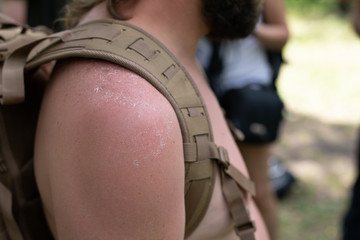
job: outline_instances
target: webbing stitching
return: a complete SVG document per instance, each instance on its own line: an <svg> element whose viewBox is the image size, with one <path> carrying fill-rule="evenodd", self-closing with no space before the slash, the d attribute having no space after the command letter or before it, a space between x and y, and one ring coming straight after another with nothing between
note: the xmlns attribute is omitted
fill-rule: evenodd
<svg viewBox="0 0 360 240"><path fill-rule="evenodd" d="M128 48L133 50L140 54L141 55L146 58L146 60L150 61L157 56L160 52L159 50L155 50L150 48L146 43L143 38L138 38L138 39L128 46Z"/></svg>
<svg viewBox="0 0 360 240"><path fill-rule="evenodd" d="M179 68L178 68L173 64L171 64L162 74L169 80L178 72Z"/></svg>

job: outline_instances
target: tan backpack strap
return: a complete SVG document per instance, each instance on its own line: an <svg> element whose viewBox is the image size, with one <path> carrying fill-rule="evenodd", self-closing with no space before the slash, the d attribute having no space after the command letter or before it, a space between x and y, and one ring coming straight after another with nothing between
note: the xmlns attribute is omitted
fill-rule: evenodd
<svg viewBox="0 0 360 240"><path fill-rule="evenodd" d="M235 175L240 185L254 194L253 185L230 165L227 160L222 158L217 148L212 144L213 138L207 111L199 92L188 73L170 52L158 41L138 28L127 23L111 20L99 20L79 26L75 29L52 35L53 40L48 44L37 46L34 51L35 55L29 57L25 68L29 70L46 62L65 58L78 57L103 59L120 65L133 71L143 77L165 96L173 107L178 118L183 137L185 161L185 203L186 217L185 236L189 236L201 221L207 210L212 195L215 177L216 163L215 159L222 163L225 176L230 174ZM243 225L237 221L236 226ZM241 191L234 182L239 193ZM247 213L242 211L240 215ZM239 204L243 204L242 200Z"/></svg>
<svg viewBox="0 0 360 240"><path fill-rule="evenodd" d="M250 219L248 210L246 207L241 191L235 182L224 172L226 171L221 171L222 181L222 188L223 192L228 204L234 223L234 230L241 240L255 240L254 233L256 229L254 222Z"/></svg>
<svg viewBox="0 0 360 240"><path fill-rule="evenodd" d="M205 140L200 142L186 144L184 145L185 151L186 157L187 155L186 161L196 161L196 159L214 159L218 161L223 167L224 172L235 180L238 185L248 192L254 197L256 193L254 183L249 179L230 163L228 157L226 148L221 147L217 147L215 143L211 142Z"/></svg>
<svg viewBox="0 0 360 240"><path fill-rule="evenodd" d="M33 41L33 39L25 39L24 46L18 49L10 55L4 63L3 66L1 79L4 79L0 83L1 87L1 91L0 100L1 104L14 104L18 103L23 102L25 97L24 80L24 76L23 71L26 61L27 55L30 49L37 44L37 40ZM31 41L30 45L26 40Z"/></svg>
<svg viewBox="0 0 360 240"><path fill-rule="evenodd" d="M215 143L209 142L207 138L203 136L198 136L196 144L185 144L185 152L188 156L187 161L195 161L195 159L202 159L206 162L206 159L214 159L218 161L221 167L222 189L230 209L231 214L235 224L234 229L241 240L254 240L255 225L251 220L247 209L243 199L243 195L239 187L239 186L254 196L255 194L255 184L232 165L229 160L227 150L221 146L217 147ZM203 176L202 169L198 169L197 175Z"/></svg>
<svg viewBox="0 0 360 240"><path fill-rule="evenodd" d="M31 29L24 26L14 25L16 24L7 19L5 15L0 15L0 23L10 26L3 26L0 30L0 36L5 42L0 43L0 60L4 61L1 69L0 84L0 104L14 104L23 102L25 93L24 86L24 80L23 71L29 52L34 46L48 35L48 31Z"/></svg>
<svg viewBox="0 0 360 240"><path fill-rule="evenodd" d="M3 220L8 234L11 240L23 240L23 238L19 228L18 227L12 213L12 194L1 182L0 184L0 222ZM4 238L4 240L6 240L9 238ZM1 236L0 239L2 240Z"/></svg>
<svg viewBox="0 0 360 240"><path fill-rule="evenodd" d="M165 96L172 106L178 118L182 134L184 144L191 143L196 143L197 136L205 135L210 141L213 137L208 115L199 91L188 73L172 54L158 41L138 28L127 23L107 19L90 22L74 29L55 34L49 37L52 41L45 44L41 43L35 47L25 67L27 71L49 61L75 57L92 58L106 60L127 68L143 77ZM200 222L205 214L211 199L215 178L216 162L210 159L202 161L196 158L193 162L185 161L185 178L186 236L190 235Z"/></svg>

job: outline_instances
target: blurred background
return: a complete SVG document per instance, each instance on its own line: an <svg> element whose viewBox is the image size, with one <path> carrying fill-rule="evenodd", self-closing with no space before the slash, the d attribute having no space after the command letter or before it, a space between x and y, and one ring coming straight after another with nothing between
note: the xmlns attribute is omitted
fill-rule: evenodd
<svg viewBox="0 0 360 240"><path fill-rule="evenodd" d="M342 220L350 199L350 193L356 173L355 149L358 129L360 125L360 38L355 35L350 22L349 8L351 7L351 0L286 0L287 8L287 18L291 34L291 38L284 51L285 63L282 68L278 82L278 88L287 108L286 116L276 149L276 154L296 177L297 181L288 194L280 202L280 240L336 240L340 239Z"/></svg>
<svg viewBox="0 0 360 240"><path fill-rule="evenodd" d="M340 240L342 220L349 203L351 190L356 174L355 149L358 129L360 124L360 38L355 35L350 22L349 10L351 6L352 0L286 0L287 10L287 16L291 37L284 50L284 57L286 62L283 66L277 83L278 89L287 109L282 127L282 131L275 150L276 155L290 170L295 176L297 181L285 197L280 200L280 240Z"/></svg>

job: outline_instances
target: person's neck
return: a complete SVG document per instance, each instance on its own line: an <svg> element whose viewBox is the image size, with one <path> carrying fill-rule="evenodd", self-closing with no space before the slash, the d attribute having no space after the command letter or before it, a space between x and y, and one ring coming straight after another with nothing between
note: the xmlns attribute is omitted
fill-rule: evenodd
<svg viewBox="0 0 360 240"><path fill-rule="evenodd" d="M206 29L202 19L200 6L197 6L196 3L201 1L194 1L193 4L183 3L186 1L162 1L158 0L154 1L145 0L143 1L139 1L132 12L134 17L126 21L143 29L165 44L175 55L180 61L188 63L195 60L195 54L198 41L205 33ZM103 2L90 11L81 22L102 18L108 18L111 16L106 12L105 2Z"/></svg>
<svg viewBox="0 0 360 240"><path fill-rule="evenodd" d="M194 58L198 40L205 34L204 23L202 23L202 19L200 7L195 4L201 1L195 1L191 4L184 4L183 1L168 1L170 3L165 3L166 1L150 1L140 1L140 3L137 7L133 18L128 21L138 26L153 35L162 42L182 61L188 61ZM158 3L162 3L162 5L156 6L153 5Z"/></svg>

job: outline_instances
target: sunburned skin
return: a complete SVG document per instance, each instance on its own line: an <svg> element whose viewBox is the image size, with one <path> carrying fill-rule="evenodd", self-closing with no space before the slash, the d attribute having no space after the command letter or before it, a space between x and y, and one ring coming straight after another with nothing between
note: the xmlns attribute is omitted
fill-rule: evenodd
<svg viewBox="0 0 360 240"><path fill-rule="evenodd" d="M140 120L146 118L150 121L155 121L152 117L155 112L159 111L159 108L150 101L150 97L146 102L146 96L149 96L154 92L149 90L149 88L142 88L144 80L138 75L122 68L114 68L112 64L107 64L101 63L101 67L97 67L98 63L95 61L87 67L97 69L95 73L89 81L95 86L93 89L93 93L90 92L86 94L88 97L89 102L100 107L110 103L124 107L129 109L129 111L136 111L135 117ZM145 129L125 140L132 145L140 144L144 135L149 135L154 137L150 147L150 143L146 143L147 145L146 149L151 149L151 154L144 154L145 158L145 161L150 158L157 158L161 152L166 146L165 140L163 139L169 138L169 133L175 124L169 117L168 111L163 117L165 121L165 128L155 125L155 129ZM136 158L133 162L135 167L141 167L142 161ZM124 116L127 121L136 121L136 119L129 119L129 116ZM124 80L119 80L117 76L122 75ZM128 94L136 96L132 98L128 98ZM144 149L143 146L139 146L139 149ZM92 91L90 87L87 91Z"/></svg>
<svg viewBox="0 0 360 240"><path fill-rule="evenodd" d="M37 180L48 222L56 239L161 239L184 240L185 224L184 179L184 160L181 130L173 108L166 98L145 80L116 65L100 61L66 59L62 65L57 65L56 72L47 88L42 107L38 126L34 160ZM194 56L197 42L208 30L201 14L202 1L196 1L191 4L187 1L142 1L135 1L129 11L134 10L134 15L127 21L147 31L164 43L185 67L194 80L206 104L212 124L215 143L224 146L229 152L230 160L240 171L246 174L246 169L240 155L223 118L221 110L214 96L196 65ZM199 226L187 240L239 240L234 232L231 218L221 190L219 173L209 208ZM264 225L258 212L254 206L254 202L250 200L248 206L257 226L256 239L268 240ZM91 10L83 19L84 22L110 16L106 11L106 2L102 2Z"/></svg>
<svg viewBox="0 0 360 240"><path fill-rule="evenodd" d="M144 79L126 69L103 61L74 59L58 65L45 95L39 121L35 151L35 164L36 176L51 230L57 239L117 239L119 232L127 239L146 239L150 235L157 239L183 239L185 222L184 195L184 161L181 132L175 112L167 99ZM200 224L186 240L237 240L226 203L222 193L219 174L217 174L215 188L208 210ZM237 167L246 174L245 168L235 144L229 140L231 136L214 97L205 82L197 81L201 77L194 71L189 72L194 78L207 105L214 131L215 141L228 149L230 158ZM261 218L252 201L248 201L252 218L256 220L258 229L265 229ZM256 231L257 239L268 240L265 231Z"/></svg>
<svg viewBox="0 0 360 240"><path fill-rule="evenodd" d="M145 239L142 234L149 234L155 236L182 236L184 227L175 229L166 227L173 224L184 226L184 168L181 132L176 116L169 102L158 91L142 78L128 70L107 62L87 60L66 61L65 65L75 67L65 67L59 65L48 88L39 122L35 158L36 175L45 205L48 221L54 235L61 239L68 239L69 235L85 239L100 239L96 234L101 235L102 239L115 239L120 230L125 238ZM137 226L143 226L141 231ZM89 233L88 228L93 228ZM139 235L134 234L135 230Z"/></svg>

